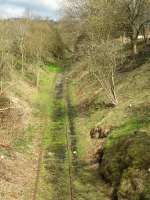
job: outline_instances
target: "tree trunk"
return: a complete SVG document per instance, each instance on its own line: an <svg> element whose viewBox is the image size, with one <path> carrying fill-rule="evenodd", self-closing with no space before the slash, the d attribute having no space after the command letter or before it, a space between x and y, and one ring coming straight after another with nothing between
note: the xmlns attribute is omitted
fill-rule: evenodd
<svg viewBox="0 0 150 200"><path fill-rule="evenodd" d="M39 85L40 77L40 72L41 71L37 70L37 76L36 85L37 89L39 89Z"/></svg>
<svg viewBox="0 0 150 200"><path fill-rule="evenodd" d="M135 40L132 42L133 50L133 55L137 55L138 53L137 44L137 40Z"/></svg>
<svg viewBox="0 0 150 200"><path fill-rule="evenodd" d="M137 48L137 43L138 35L135 24L134 23L132 27L133 33L132 39L133 45L133 55L136 55L138 53ZM136 0L133 0L133 7L135 14L137 13L136 2Z"/></svg>
<svg viewBox="0 0 150 200"><path fill-rule="evenodd" d="M0 84L0 94L2 94L3 90L3 81L1 79Z"/></svg>
<svg viewBox="0 0 150 200"><path fill-rule="evenodd" d="M22 61L21 66L22 64L22 70L21 68L22 71L22 75L24 72L24 56L22 52Z"/></svg>
<svg viewBox="0 0 150 200"><path fill-rule="evenodd" d="M125 44L126 44L126 38L125 31L122 36L122 43Z"/></svg>
<svg viewBox="0 0 150 200"><path fill-rule="evenodd" d="M114 77L114 73L112 69L112 71L111 82L110 82L112 97L113 95L113 103L116 107L117 106L119 102L118 101L116 93L115 84Z"/></svg>

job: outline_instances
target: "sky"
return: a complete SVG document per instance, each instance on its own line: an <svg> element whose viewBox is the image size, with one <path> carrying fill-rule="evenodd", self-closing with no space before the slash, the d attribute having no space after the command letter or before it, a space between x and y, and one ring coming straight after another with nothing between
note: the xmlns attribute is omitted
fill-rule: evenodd
<svg viewBox="0 0 150 200"><path fill-rule="evenodd" d="M35 15L43 17L48 17L54 20L56 20L59 18L60 12L59 10L61 6L61 2L64 0L0 0L0 17L5 18L11 18L20 17L24 15L25 14L25 10L27 10L34 14Z"/></svg>

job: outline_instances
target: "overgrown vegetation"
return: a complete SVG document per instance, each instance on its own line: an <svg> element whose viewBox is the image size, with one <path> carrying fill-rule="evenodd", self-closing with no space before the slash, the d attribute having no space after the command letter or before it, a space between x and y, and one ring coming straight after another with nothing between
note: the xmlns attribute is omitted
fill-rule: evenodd
<svg viewBox="0 0 150 200"><path fill-rule="evenodd" d="M149 184L148 159L147 155L144 160L142 154L149 155L149 148L147 142L150 130L149 123L150 112L148 108L150 99L149 92L149 49L149 22L150 18L149 13L150 6L149 1L134 0L132 1L109 1L85 0L81 1L66 1L65 7L67 11L65 16L61 22L61 28L65 29L65 34L61 33L68 48L68 55L71 55L71 69L68 75L70 82L70 90L74 113L74 124L77 135L77 145L80 159L86 160L99 154L99 159L98 157L100 176L113 187L113 191L109 198L114 200L119 199L149 199L150 190L147 186ZM111 127L111 131L106 139L101 139L92 142L90 139L90 132L91 128L100 126L104 130ZM71 31L72 24L74 24L74 29L73 34ZM141 186L146 185L146 188ZM68 36L66 33L68 29Z"/></svg>
<svg viewBox="0 0 150 200"><path fill-rule="evenodd" d="M46 20L34 19L24 18L26 19L15 19L1 20L0 23L1 38L0 53L1 57L0 68L0 118L1 122L0 135L0 148L2 163L3 166L0 170L4 175L1 182L0 189L1 191L0 198L13 199L31 199L36 198L37 190L39 179L39 175L37 171L41 168L41 161L45 148L43 136L49 133L50 114L52 110L50 101L53 97L50 92L53 92L55 84L55 76L57 72L61 72L63 70L54 66L58 65L63 57L63 44L54 23ZM6 168L12 172L15 175L11 177ZM12 184L15 180L17 185ZM7 192L4 190L8 189Z"/></svg>
<svg viewBox="0 0 150 200"><path fill-rule="evenodd" d="M33 78L33 73L35 76L35 84L38 84L39 72L38 67L42 66L45 64L54 64L58 63L63 56L63 43L59 34L55 26L52 22L41 20L21 19L15 20L6 20L0 21L1 41L0 56L1 54L1 91L5 86L6 82L11 78L11 73L17 69L20 73L25 74Z"/></svg>
<svg viewBox="0 0 150 200"><path fill-rule="evenodd" d="M37 18L33 19L29 18L0 20L0 137L0 158L2 162L0 173L3 177L2 184L10 185L7 194L4 187L0 193L8 199L14 198L20 200L24 199L43 200L47 199L61 200L74 199L79 200L90 199L95 200L99 199L114 200L150 200L149 176L150 170L150 150L149 146L150 132L150 111L149 107L150 95L149 79L150 51L149 39L150 35L150 4L149 0L83 0L73 1L64 0L64 15L56 22ZM100 131L104 133L102 138L97 134L94 139L89 137L92 129L96 134ZM13 194L14 189L12 178L18 183L18 193ZM19 169L24 178L12 177L9 174L17 174ZM8 174L8 169L13 166L12 173ZM14 163L19 163L18 167L14 168ZM56 80L57 74L61 76Z"/></svg>

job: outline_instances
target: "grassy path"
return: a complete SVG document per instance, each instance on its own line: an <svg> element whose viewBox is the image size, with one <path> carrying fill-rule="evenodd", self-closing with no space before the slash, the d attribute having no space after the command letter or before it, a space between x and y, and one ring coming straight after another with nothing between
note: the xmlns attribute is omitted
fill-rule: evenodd
<svg viewBox="0 0 150 200"><path fill-rule="evenodd" d="M108 188L103 188L103 184L100 180L96 169L93 169L86 165L86 161L81 159L79 144L80 134L77 130L76 123L76 111L74 110L73 103L72 95L68 84L64 82L65 78L59 71L55 71L51 72L50 71L49 82L44 80L45 90L42 92L41 90L39 97L42 104L41 106L43 111L42 114L42 118L45 118L43 131L40 148L39 155L37 170L37 176L35 186L35 190L33 200L96 200L101 199L105 200L109 199L102 193Z"/></svg>
<svg viewBox="0 0 150 200"><path fill-rule="evenodd" d="M64 76L58 70L50 71L49 82L45 82L45 90L43 92L39 91L39 98L44 100L42 104L44 107L43 118L45 118L45 128L40 140L42 141L39 147L39 157L37 165L37 175L35 183L35 188L33 198L33 200L49 200L53 199L58 200L73 200L72 177L72 164L71 162L72 158L70 144L69 131L68 114L66 108L67 105L65 101L64 95L63 84ZM49 92L46 85L49 83ZM48 92L48 95L45 94Z"/></svg>
<svg viewBox="0 0 150 200"><path fill-rule="evenodd" d="M49 133L49 128L51 121L50 116L52 112L52 108L53 94L55 87L55 85L57 73L58 72L54 71L50 73L48 72L42 72L40 76L38 93L36 98L35 101L37 105L38 110L36 114L37 117L38 115L39 121L39 131L40 133L38 137L39 143L38 147L39 151L38 155L36 173L35 183L33 195L33 200L44 199L46 198L43 196L44 192L48 189L50 188L44 180L46 173L44 163L44 157L46 150L47 146L49 143L47 136ZM48 194L50 191L48 190Z"/></svg>
<svg viewBox="0 0 150 200"><path fill-rule="evenodd" d="M38 189L40 176L40 171L42 160L43 154L43 150L41 147L39 151L39 156L37 166L37 172L36 176L35 185L33 193L33 200L36 200L37 198Z"/></svg>

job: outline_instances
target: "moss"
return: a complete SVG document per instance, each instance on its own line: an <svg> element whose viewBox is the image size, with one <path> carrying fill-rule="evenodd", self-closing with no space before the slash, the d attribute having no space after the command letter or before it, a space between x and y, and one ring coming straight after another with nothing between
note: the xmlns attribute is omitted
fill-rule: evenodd
<svg viewBox="0 0 150 200"><path fill-rule="evenodd" d="M115 140L117 140L124 137L129 135L129 136L133 134L134 136L134 132L140 130L142 128L147 126L150 122L150 120L146 118L144 120L137 118L132 118L124 122L124 124L123 124L117 128L115 128L111 135L108 138L107 142L105 146L109 148L110 146L114 144Z"/></svg>
<svg viewBox="0 0 150 200"><path fill-rule="evenodd" d="M130 200L136 199L140 199L141 195L146 195L150 193L150 191L148 187L147 188L148 182L146 181L148 181L147 177L149 176L149 172L148 172L150 165L150 134L149 134L145 132L135 132L131 134L129 134L129 133L121 137L118 137L109 147L108 144L104 150L104 156L102 160L102 162L100 166L100 172L107 181L113 185L115 189L117 188L119 199L132 199Z"/></svg>

